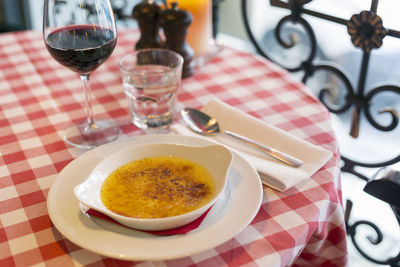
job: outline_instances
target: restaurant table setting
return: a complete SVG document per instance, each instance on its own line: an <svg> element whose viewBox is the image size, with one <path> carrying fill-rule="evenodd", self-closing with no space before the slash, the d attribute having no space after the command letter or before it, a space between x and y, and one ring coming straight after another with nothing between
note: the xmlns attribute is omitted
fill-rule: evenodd
<svg viewBox="0 0 400 267"><path fill-rule="evenodd" d="M347 266L347 260L345 224L342 203L338 142L331 128L329 113L306 86L293 78L289 73L259 56L235 50L226 46L195 67L193 75L183 79L176 92L173 121L159 133L154 129L140 128L135 122L120 70L120 59L134 50L135 43L140 39L140 31L133 29L118 30L117 44L111 56L91 75L93 95L92 110L94 116L113 120L120 127L120 135L116 140L87 150L64 142L64 131L68 126L86 119L82 107L85 97L78 75L56 62L45 49L42 32L30 31L0 34L0 266L56 265L99 266L109 265L164 266ZM107 216L80 203L74 194L74 188L86 180L100 163L127 149L154 144L168 144L201 147L218 144L228 148L233 155L224 189L212 206L195 221L181 227L164 231L143 231L123 226ZM221 132L212 136L200 135L189 129L182 119L180 112L185 106L203 111L218 122ZM293 167L221 133L228 130L237 133L297 158L303 162L300 167Z"/></svg>

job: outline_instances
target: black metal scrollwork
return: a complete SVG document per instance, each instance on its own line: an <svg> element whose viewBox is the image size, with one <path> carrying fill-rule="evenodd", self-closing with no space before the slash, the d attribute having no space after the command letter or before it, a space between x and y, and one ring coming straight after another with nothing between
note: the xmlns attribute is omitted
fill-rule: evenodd
<svg viewBox="0 0 400 267"><path fill-rule="evenodd" d="M309 78L317 71L327 71L339 78L344 83L346 92L345 103L340 107L334 107L328 101L326 96L332 94L332 88L323 87L320 92L319 96L321 101L327 106L330 112L337 114L345 112L352 106L354 106L353 119L350 135L354 137L358 137L360 114L363 111L369 123L379 130L386 131L394 130L398 126L399 118L397 111L393 109L384 109L379 113L387 113L391 115L392 119L390 125L384 126L377 122L373 117L370 110L372 97L383 91L389 91L400 94L400 87L393 85L388 85L372 89L368 94L364 95L365 86L371 50L381 47L383 40L386 36L400 37L400 32L393 30L384 28L382 20L376 13L378 2L377 0L372 1L370 11L363 11L359 14L355 14L348 20L343 19L303 8L311 0L290 0L287 2L279 0L270 0L271 6L289 9L292 13L284 17L278 22L274 30L276 40L284 48L291 48L297 44L296 38L291 34L289 41L282 39L282 28L288 21L302 26L310 41L310 52L305 60L295 67L286 67L276 61L277 64L291 72L305 71L302 81L306 83ZM346 26L347 30L351 37L352 43L363 51L363 58L361 64L361 69L357 88L353 88L346 74L338 67L333 64L326 64L314 65L314 61L316 57L317 43L315 35L313 30L309 23L302 17L302 14L307 14ZM267 55L252 32L247 16L247 0L242 0L242 10L245 28L258 53L272 61L274 61L271 57Z"/></svg>
<svg viewBox="0 0 400 267"><path fill-rule="evenodd" d="M339 67L332 64L326 64L322 64L315 66L313 72L320 70L331 73L337 77L343 82L345 86L346 92L345 102L340 106L336 106L338 105L333 106L329 105L326 96L329 95L335 94L335 88L329 87L322 87L319 93L319 98L325 105L329 111L333 113L338 114L342 113L346 111L353 105L351 100L354 96L354 90L352 85L349 79L345 73Z"/></svg>
<svg viewBox="0 0 400 267"><path fill-rule="evenodd" d="M285 48L291 48L298 43L293 36L286 42L282 37L282 32L283 25L289 21L302 26L310 39L310 51L305 60L295 67L285 67L290 72L304 71L304 75L302 81L306 83L309 78L318 71L323 71L328 72L337 77L343 82L345 91L344 102L338 106L334 103L329 103L329 100L336 89L325 85L319 92L319 97L322 103L327 107L329 111L336 114L340 114L347 111L354 105L353 118L350 135L354 137L358 137L360 113L363 112L368 122L377 129L384 131L392 131L399 125L399 116L396 110L391 108L382 109L379 113L388 113L391 117L391 122L387 125L383 125L376 121L371 112L372 100L376 95L385 92L392 92L400 95L400 87L393 85L386 85L371 89L367 94L364 94L366 77L368 73L368 67L371 51L380 47L385 37L389 36L400 38L400 32L390 29L384 28L382 20L376 13L379 0L372 0L370 11L363 11L359 14L355 14L348 20L306 9L304 6L311 1L304 0L290 0L287 2L279 0L270 0L271 6L287 9L291 10L291 14L284 17L278 22L274 31L276 39L281 46ZM354 88L345 72L339 67L331 63L314 64L317 49L315 33L309 23L301 15L306 14L346 26L349 34L354 45L363 50L363 54L359 78L357 88ZM271 57L267 55L256 38L253 34L247 16L247 0L242 0L242 12L245 28L258 53L272 61L274 61ZM394 163L399 161L400 155L386 162ZM364 164L354 161L349 166L363 165ZM274 62L282 67L284 67L279 62ZM366 165L376 166L380 163ZM344 156L343 160L348 160Z"/></svg>
<svg viewBox="0 0 400 267"><path fill-rule="evenodd" d="M298 15L294 16L290 14L289 16L283 17L278 23L275 29L274 33L277 40L279 44L286 48L291 48L296 45L298 41L295 36L295 34L291 34L290 42L285 41L281 36L282 34L283 25L288 22L293 22L301 25L304 29L308 36L310 40L310 52L307 58L299 64L299 66L292 68L286 68L291 72L295 72L303 70L305 73L302 80L305 82L312 74L312 63L315 58L316 54L316 50L317 44L315 35L309 23L304 19Z"/></svg>
<svg viewBox="0 0 400 267"><path fill-rule="evenodd" d="M362 248L358 242L356 238L357 234L357 230L359 227L366 226L372 229L377 236L369 235L365 237L370 243L371 245L375 246L380 244L383 240L383 235L379 227L375 224L369 221L363 220L357 221L353 224L349 224L349 218L353 204L349 199L346 204L346 231L348 235L350 235L352 242L357 250L363 257L372 262L378 264L385 265L389 265L394 267L400 265L400 253L396 256L388 258L384 260L380 260L373 257L367 254Z"/></svg>
<svg viewBox="0 0 400 267"><path fill-rule="evenodd" d="M384 126L375 121L370 112L370 104L373 97L380 93L385 92L393 92L399 94L400 94L400 88L396 86L390 85L384 85L386 86L381 86L373 89L366 94L365 97L365 103L366 101L367 105L365 108L365 114L368 121L376 128L382 131L390 131L394 130L397 126L399 122L399 117L398 113L395 109L391 108L387 108L380 111L378 112L381 113L387 113L391 115L392 121L388 126Z"/></svg>
<svg viewBox="0 0 400 267"><path fill-rule="evenodd" d="M359 134L359 125L362 111L369 123L378 130L385 131L393 131L399 124L399 116L397 111L391 107L380 110L378 114L389 114L391 119L387 125L380 124L373 116L371 111L373 100L376 96L385 92L389 92L400 95L400 87L393 85L385 85L370 89L365 95L365 86L370 58L373 50L381 47L385 37L391 37L400 38L400 32L392 29L388 29L383 26L382 19L378 16L377 11L379 0L372 0L370 10L353 15L349 20L311 10L304 7L312 0L270 0L271 6L289 10L290 14L280 19L274 30L275 37L279 45L285 49L292 48L299 43L294 34L290 35L288 41L283 38L282 30L285 24L289 22L302 26L310 42L310 52L300 64L294 67L286 67L272 59L263 49L257 38L253 34L248 18L247 0L242 0L242 15L246 31L250 40L259 54L291 72L304 71L302 80L305 84L310 77L319 72L328 73L341 81L344 89L344 99L340 104L331 102L338 90L336 85L325 85L319 92L319 98L329 111L336 114L344 113L353 107L353 111L350 134L353 138L357 138ZM309 23L302 16L307 15L345 26L355 47L362 50L362 58L358 80L357 87L353 86L345 72L337 64L324 62L315 64L317 45L315 34ZM400 252L396 257L392 257L386 260L378 260L370 256L363 251L355 239L358 227L362 225L372 228L376 234L375 238L371 237L367 238L373 246L383 241L383 236L379 228L373 223L366 221L359 221L351 225L347 224L351 209L346 209L346 228L357 250L367 259L378 264L388 264L392 266L400 266ZM400 155L385 161L373 163L366 163L355 161L343 155L341 157L343 162L342 171L350 173L368 182L368 177L357 171L355 167L376 168L392 165L400 161ZM398 210L394 210L397 218L400 222Z"/></svg>

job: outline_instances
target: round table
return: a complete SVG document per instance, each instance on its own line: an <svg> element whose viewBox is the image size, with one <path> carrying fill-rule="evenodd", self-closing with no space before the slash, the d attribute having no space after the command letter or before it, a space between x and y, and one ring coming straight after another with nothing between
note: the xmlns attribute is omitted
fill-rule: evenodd
<svg viewBox="0 0 400 267"><path fill-rule="evenodd" d="M81 83L77 75L57 63L47 52L40 32L26 31L0 35L0 239L0 266L21 266L37 264L62 265L103 265L176 266L252 266L327 265L344 266L347 262L346 237L341 192L338 143L331 127L329 113L307 87L293 78L289 73L257 55L241 52L225 47L209 61L196 69L195 75L184 80L177 97L179 105L200 108L214 96L220 100L302 139L330 150L335 155L322 168L309 179L283 192L279 192L264 186L262 205L254 220L241 232L228 241L204 252L182 258L160 262L128 262L104 257L82 249L63 237L51 223L46 206L46 197L50 187L62 169L75 158L85 152L67 145L62 139L62 132L69 124L84 119L84 96ZM119 32L117 47L109 60L92 74L92 86L95 97L93 107L95 117L110 117L118 121L122 128L123 138L132 138L143 133L130 122L127 102L122 88L118 62L123 55L133 50L134 45L139 36L136 30L124 30Z"/></svg>

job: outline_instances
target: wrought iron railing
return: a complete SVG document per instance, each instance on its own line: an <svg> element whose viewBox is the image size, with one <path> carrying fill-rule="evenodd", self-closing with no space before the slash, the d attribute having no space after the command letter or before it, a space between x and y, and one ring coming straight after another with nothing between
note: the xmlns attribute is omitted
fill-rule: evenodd
<svg viewBox="0 0 400 267"><path fill-rule="evenodd" d="M246 31L257 52L263 56L292 72L302 74L301 80L305 83L318 72L325 72L336 77L344 85L339 89L331 84L322 86L319 91L319 99L327 107L329 111L335 114L341 114L353 108L350 129L350 135L355 138L359 136L361 115L377 130L386 132L395 130L399 124L399 116L396 110L388 107L383 109L378 112L389 114L391 119L390 123L383 124L374 119L371 112L372 101L375 97L385 92L390 92L400 96L400 86L389 84L372 88L366 88L369 65L374 50L379 49L386 38L400 38L400 31L384 27L382 20L378 13L379 0L371 0L370 10L365 10L348 18L343 18L309 9L306 5L312 0L270 0L270 6L289 11L289 14L280 19L273 30L275 41L284 49L289 49L299 45L299 39L292 35L288 38L284 39L282 35L282 30L286 24L290 23L300 26L307 36L309 49L303 60L296 66L287 67L275 60L263 47L261 40L254 35L249 19L248 0L241 0L241 6L242 14ZM317 58L318 44L313 28L306 18L317 18L346 27L349 37L355 48L361 50L362 54L358 79L356 86L352 84L349 76L337 64L330 62L320 62ZM379 244L383 239L381 231L374 223L365 220L358 221L353 224L349 223L352 202L348 200L346 208L346 218L347 230L357 250L367 259L378 264L387 264L394 266L400 266L400 253L394 257L390 257L386 260L378 260L364 252L355 239L356 229L361 225L367 225L375 231L377 238L367 238L374 245ZM351 159L345 155L341 155L343 163L342 171L352 174L368 182L369 178L357 170L360 167L373 169L392 165L400 161L400 154L391 159L373 163L365 163ZM338 103L331 103L336 100L334 96L338 94L338 89L343 91L344 99ZM389 202L400 224L399 207ZM265 10L265 17L268 17L268 10ZM400 176L396 182L400 183Z"/></svg>

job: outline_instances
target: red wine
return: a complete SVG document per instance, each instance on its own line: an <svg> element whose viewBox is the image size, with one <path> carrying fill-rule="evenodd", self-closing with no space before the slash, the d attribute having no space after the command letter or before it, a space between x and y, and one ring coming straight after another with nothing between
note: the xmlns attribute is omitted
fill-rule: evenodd
<svg viewBox="0 0 400 267"><path fill-rule="evenodd" d="M88 74L95 70L99 66L110 56L116 44L116 39L113 31L94 26L85 25L81 26L72 26L56 30L48 35L46 41L46 46L49 52L58 62L76 72L83 74Z"/></svg>

